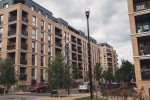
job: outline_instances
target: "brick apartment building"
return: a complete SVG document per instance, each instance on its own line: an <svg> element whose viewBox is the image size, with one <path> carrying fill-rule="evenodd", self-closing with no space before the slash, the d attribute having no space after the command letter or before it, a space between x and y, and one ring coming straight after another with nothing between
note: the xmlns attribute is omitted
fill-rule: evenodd
<svg viewBox="0 0 150 100"><path fill-rule="evenodd" d="M76 29L71 26L64 20L60 18L55 18L52 13L38 4L31 0L0 0L0 56L2 58L10 57L15 60L16 72L19 79L17 84L19 89L24 90L28 88L32 83L46 82L47 78L47 74L45 70L47 66L49 61L53 59L57 53L62 53L66 60L70 60L72 64L74 64L80 69L80 74L79 81L87 81L88 62L87 41L87 37L84 32ZM92 65L93 67L96 63L100 63L100 47L95 39L90 38L91 48L91 53ZM114 52L115 56L117 54Z"/></svg>

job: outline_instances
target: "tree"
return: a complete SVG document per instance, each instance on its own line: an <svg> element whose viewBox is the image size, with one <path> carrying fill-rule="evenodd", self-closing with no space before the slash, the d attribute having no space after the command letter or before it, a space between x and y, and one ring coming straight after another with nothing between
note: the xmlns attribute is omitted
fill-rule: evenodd
<svg viewBox="0 0 150 100"><path fill-rule="evenodd" d="M3 85L4 87L4 93L5 95L5 91L8 86L10 86L14 85L17 81L15 72L15 68L13 59L7 58L6 58L2 60L1 58L0 63L0 85Z"/></svg>
<svg viewBox="0 0 150 100"><path fill-rule="evenodd" d="M114 77L113 72L111 68L108 68L108 70L103 72L103 75L102 75L106 82L109 82L111 85L111 83L114 79Z"/></svg>
<svg viewBox="0 0 150 100"><path fill-rule="evenodd" d="M76 85L77 87L77 80L80 74L79 70L76 65L72 65L72 79L75 80Z"/></svg>
<svg viewBox="0 0 150 100"><path fill-rule="evenodd" d="M125 82L130 83L130 82L132 79L135 80L135 76L134 67L132 63L131 63L127 60L122 60L122 64L120 68L120 69L117 70L116 74L116 78L118 82Z"/></svg>
<svg viewBox="0 0 150 100"><path fill-rule="evenodd" d="M51 91L55 89L57 89L58 92L58 89L62 88L64 85L64 73L65 75L64 71L65 67L64 58L62 55L56 55L55 59L50 63L49 62L48 69L48 80L49 86Z"/></svg>
<svg viewBox="0 0 150 100"><path fill-rule="evenodd" d="M96 99L97 97L97 93L99 88L100 82L100 81L102 78L102 69L100 64L98 63L96 63L96 67L95 65L93 72L93 78L94 76L93 81L96 92Z"/></svg>

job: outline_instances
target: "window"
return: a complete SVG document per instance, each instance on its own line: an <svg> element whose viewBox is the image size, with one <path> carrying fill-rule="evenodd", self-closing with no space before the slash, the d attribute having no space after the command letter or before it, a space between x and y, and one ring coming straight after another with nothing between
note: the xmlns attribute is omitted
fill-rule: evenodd
<svg viewBox="0 0 150 100"><path fill-rule="evenodd" d="M36 42L32 41L32 52L35 52L35 43Z"/></svg>
<svg viewBox="0 0 150 100"><path fill-rule="evenodd" d="M52 36L48 35L48 41L49 45L51 42L51 37Z"/></svg>
<svg viewBox="0 0 150 100"><path fill-rule="evenodd" d="M52 33L51 32L51 24L48 24L48 32Z"/></svg>
<svg viewBox="0 0 150 100"><path fill-rule="evenodd" d="M46 14L45 17L48 18L48 14Z"/></svg>
<svg viewBox="0 0 150 100"><path fill-rule="evenodd" d="M44 22L45 21L41 20L41 29L44 30Z"/></svg>
<svg viewBox="0 0 150 100"><path fill-rule="evenodd" d="M35 55L32 55L32 65L35 65Z"/></svg>
<svg viewBox="0 0 150 100"><path fill-rule="evenodd" d="M41 41L44 41L44 32L41 32Z"/></svg>
<svg viewBox="0 0 150 100"><path fill-rule="evenodd" d="M32 18L32 25L35 26L36 26L36 17L34 15Z"/></svg>
<svg viewBox="0 0 150 100"><path fill-rule="evenodd" d="M41 66L44 66L44 58L45 57L41 56Z"/></svg>
<svg viewBox="0 0 150 100"><path fill-rule="evenodd" d="M3 30L2 26L0 29L0 38L2 38Z"/></svg>
<svg viewBox="0 0 150 100"><path fill-rule="evenodd" d="M32 39L36 39L36 30L34 29L32 29Z"/></svg>
<svg viewBox="0 0 150 100"><path fill-rule="evenodd" d="M39 14L42 15L42 11L40 10L39 9Z"/></svg>
<svg viewBox="0 0 150 100"><path fill-rule="evenodd" d="M32 68L32 73L31 71L32 79L33 81L35 78L35 68Z"/></svg>
<svg viewBox="0 0 150 100"><path fill-rule="evenodd" d="M44 52L44 44L41 44L41 54L45 53Z"/></svg>
<svg viewBox="0 0 150 100"><path fill-rule="evenodd" d="M2 41L0 41L0 48L2 48Z"/></svg>
<svg viewBox="0 0 150 100"><path fill-rule="evenodd" d="M48 55L52 55L50 54L51 50L51 47L49 45L48 50Z"/></svg>
<svg viewBox="0 0 150 100"><path fill-rule="evenodd" d="M5 3L7 4L4 4L3 8L4 6L4 8L8 8L8 3Z"/></svg>
<svg viewBox="0 0 150 100"><path fill-rule="evenodd" d="M31 10L35 11L35 10L34 6L31 6Z"/></svg>
<svg viewBox="0 0 150 100"><path fill-rule="evenodd" d="M0 15L0 25L4 24L3 23L3 15Z"/></svg>

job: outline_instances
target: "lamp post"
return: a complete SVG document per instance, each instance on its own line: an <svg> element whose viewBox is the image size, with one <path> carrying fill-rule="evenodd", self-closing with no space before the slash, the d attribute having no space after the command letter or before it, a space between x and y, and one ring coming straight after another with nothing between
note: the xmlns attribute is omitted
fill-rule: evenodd
<svg viewBox="0 0 150 100"><path fill-rule="evenodd" d="M91 60L91 56L90 52L91 54L90 46L90 42L89 29L89 21L90 9L87 9L85 12L87 20L87 25L88 39L88 60L89 68L88 66L89 70L89 76L90 90L90 96L91 100L93 99L93 94L92 81L92 73Z"/></svg>
<svg viewBox="0 0 150 100"><path fill-rule="evenodd" d="M66 44L66 48L67 54L66 52L67 56L67 65L68 69L71 69L69 67L69 54L68 56L69 52L69 41L67 39ZM69 77L70 73L69 75L70 71L71 70L68 70L67 80L68 82L67 81L68 85L67 83L67 90L69 96L70 94L70 78Z"/></svg>

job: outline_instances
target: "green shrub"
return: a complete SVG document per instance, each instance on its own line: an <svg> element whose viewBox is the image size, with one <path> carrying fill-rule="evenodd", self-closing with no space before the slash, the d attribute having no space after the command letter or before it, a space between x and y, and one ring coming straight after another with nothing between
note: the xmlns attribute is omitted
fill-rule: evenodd
<svg viewBox="0 0 150 100"><path fill-rule="evenodd" d="M4 92L4 88L1 88L0 86L0 94L3 94Z"/></svg>

